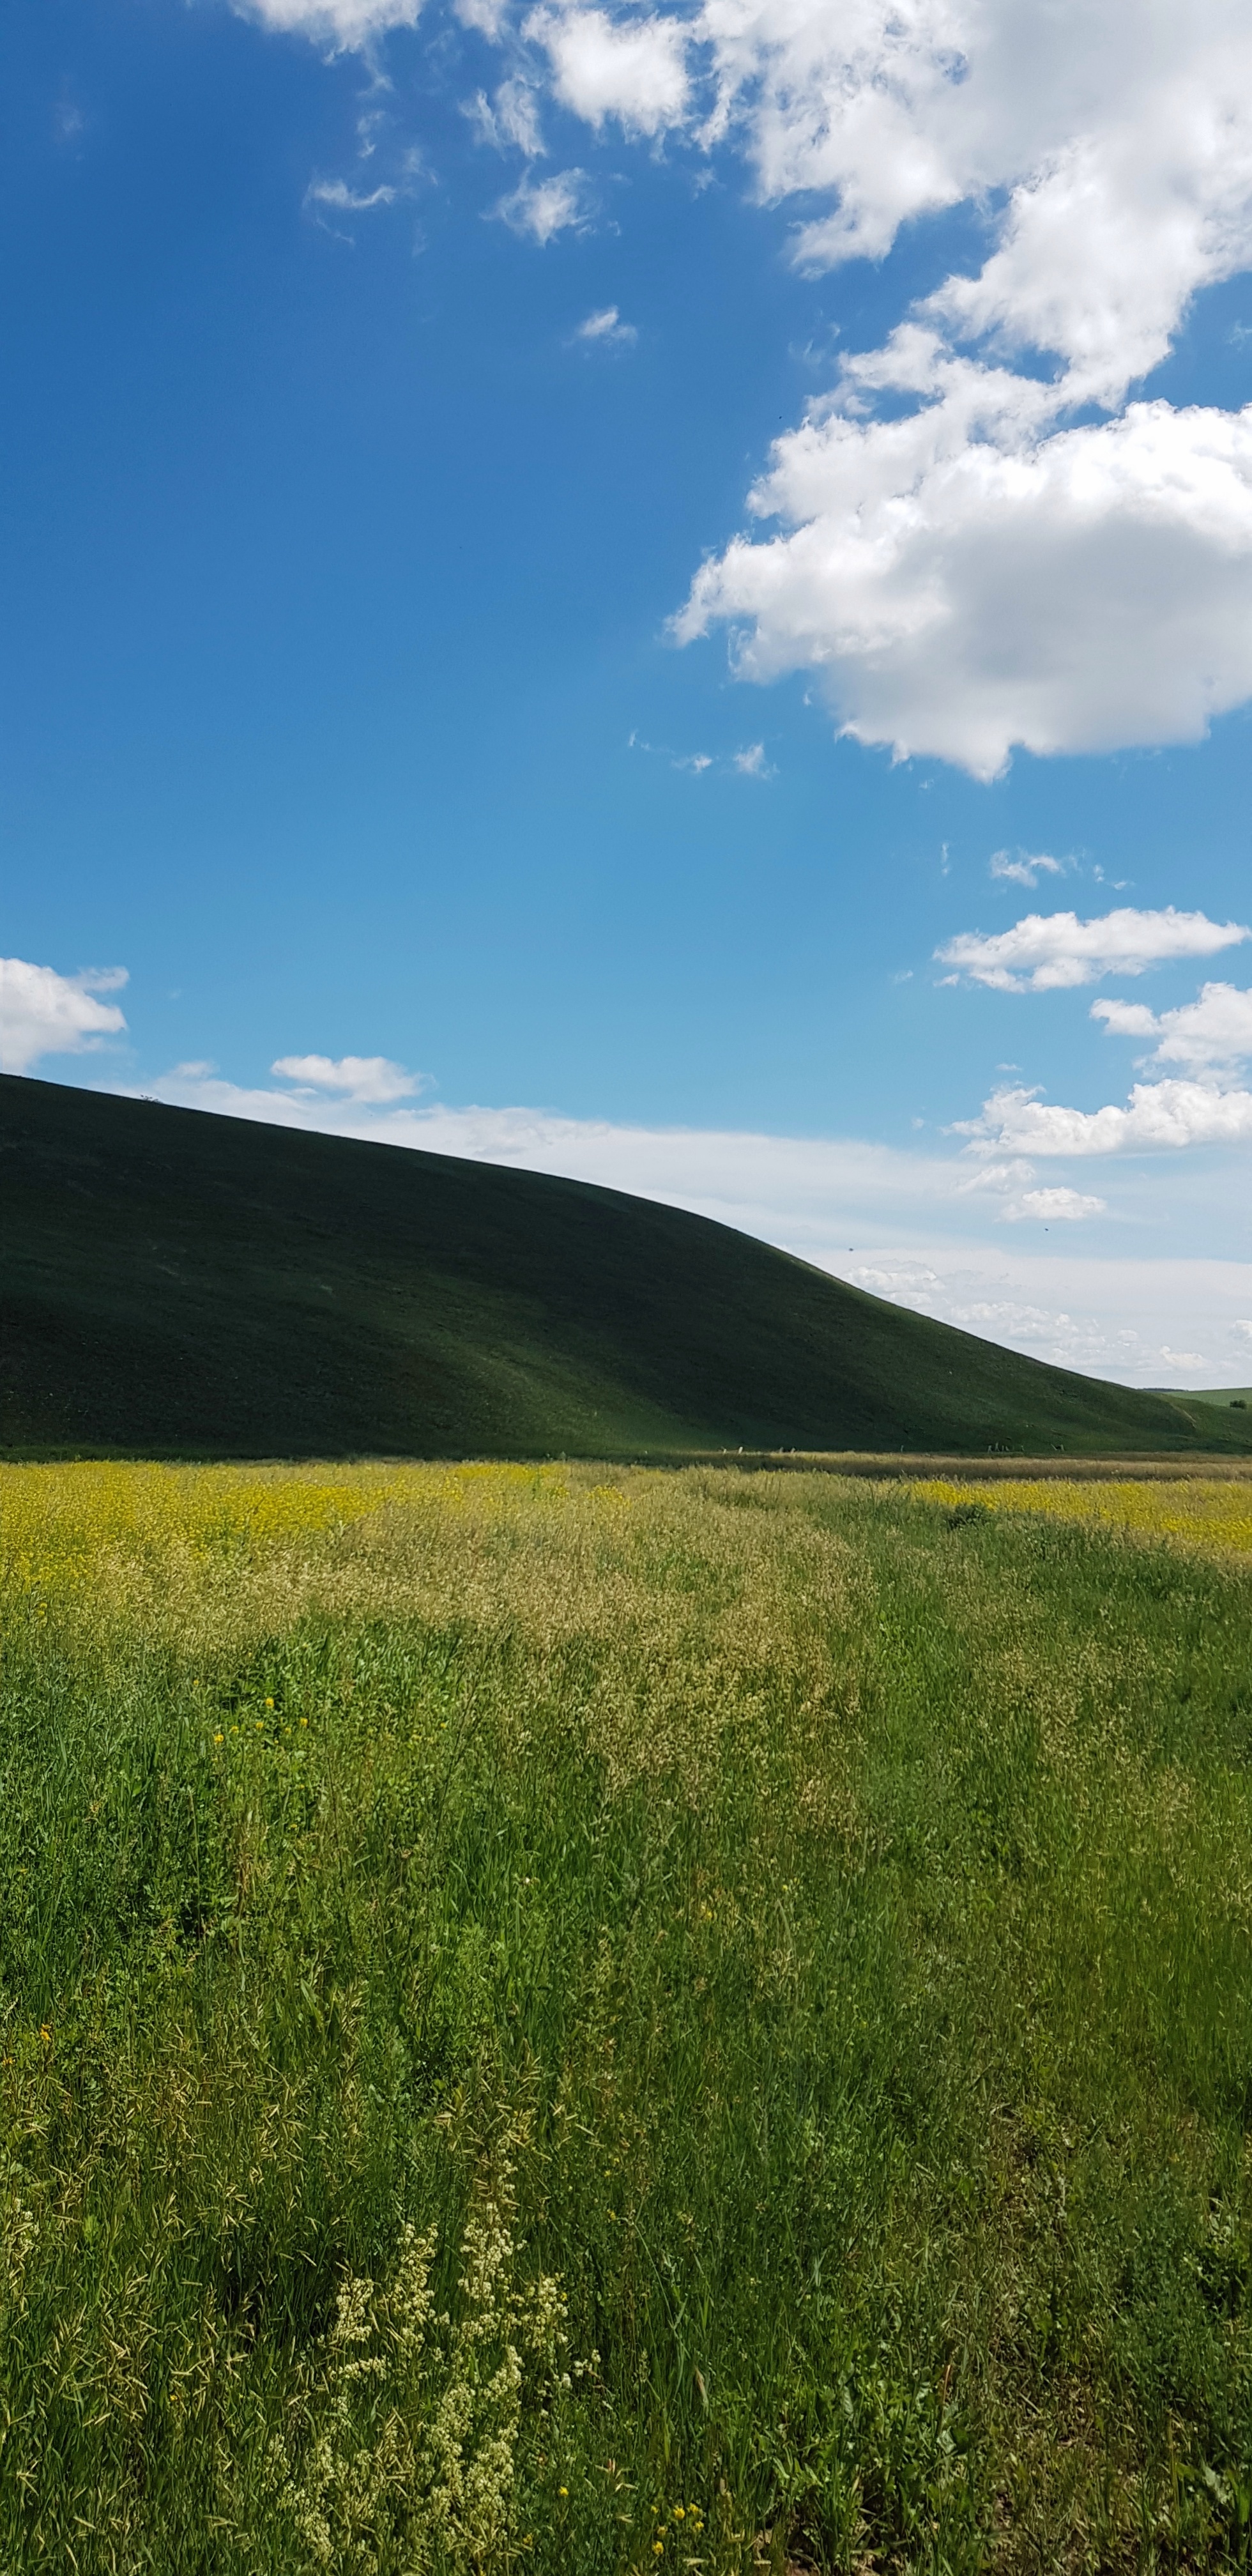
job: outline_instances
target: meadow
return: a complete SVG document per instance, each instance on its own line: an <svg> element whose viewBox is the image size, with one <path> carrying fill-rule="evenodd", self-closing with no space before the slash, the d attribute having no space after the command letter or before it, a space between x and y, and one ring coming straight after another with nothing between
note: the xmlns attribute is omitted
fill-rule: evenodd
<svg viewBox="0 0 1252 2576"><path fill-rule="evenodd" d="M1035 2570L1247 2566L1252 2526L1252 1485L914 1484L707 1469L0 1467L0 2566L122 2576L423 2576L449 2570L636 2576L646 2569Z"/></svg>

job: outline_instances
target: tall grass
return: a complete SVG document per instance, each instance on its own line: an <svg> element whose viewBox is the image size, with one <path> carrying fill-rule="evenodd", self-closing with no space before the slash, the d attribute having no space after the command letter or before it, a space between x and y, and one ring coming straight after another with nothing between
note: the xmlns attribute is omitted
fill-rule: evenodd
<svg viewBox="0 0 1252 2576"><path fill-rule="evenodd" d="M663 2567L1024 2568L1246 2565L1252 2512L1252 1794L1252 1588L1242 1565L1084 1525L817 1477L515 1469L236 1471L85 1468L4 1470L0 2212L0 2565L22 2571L521 2570L596 2576Z"/></svg>

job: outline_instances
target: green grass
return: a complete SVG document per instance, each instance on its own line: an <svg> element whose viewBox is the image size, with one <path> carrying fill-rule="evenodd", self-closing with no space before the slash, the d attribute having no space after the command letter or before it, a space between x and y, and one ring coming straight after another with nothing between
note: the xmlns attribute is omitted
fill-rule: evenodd
<svg viewBox="0 0 1252 2576"><path fill-rule="evenodd" d="M1246 2566L1252 2510L1252 1580L1247 1567L1096 1528L940 1505L828 1477L511 1470L258 1484L7 1470L0 1819L3 1961L0 2565L182 2576L474 2567L603 2576L652 2567L1003 2570Z"/></svg>
<svg viewBox="0 0 1252 2576"><path fill-rule="evenodd" d="M750 1238L688 1214L572 1182L0 1077L5 1222L0 1239L0 1440L10 1454L241 1456L651 1456L762 1449L1051 1453L1252 1451L1252 1419L1057 1371L859 1292Z"/></svg>

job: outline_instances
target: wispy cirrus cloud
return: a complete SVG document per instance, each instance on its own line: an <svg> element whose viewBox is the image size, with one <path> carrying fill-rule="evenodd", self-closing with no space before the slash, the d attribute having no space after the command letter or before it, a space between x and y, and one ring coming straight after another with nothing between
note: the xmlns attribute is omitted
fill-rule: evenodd
<svg viewBox="0 0 1252 2576"><path fill-rule="evenodd" d="M306 208L324 208L341 212L364 213L394 204L400 192L394 185L381 184L369 191L357 191L342 179L313 181L306 190L304 201Z"/></svg>
<svg viewBox="0 0 1252 2576"><path fill-rule="evenodd" d="M1005 849L993 853L988 865L988 873L992 880L1011 883L1033 891L1041 875L1063 875L1072 862L1058 859L1048 854L1033 854L1021 850L1011 851Z"/></svg>
<svg viewBox="0 0 1252 2576"><path fill-rule="evenodd" d="M577 327L572 336L574 343L590 347L624 348L635 345L639 336L636 327L623 321L616 304L591 311Z"/></svg>
<svg viewBox="0 0 1252 2576"><path fill-rule="evenodd" d="M475 129L479 140L498 151L517 150L528 159L546 157L540 124L538 94L530 82L516 76L499 85L490 101L482 88L465 104L463 111Z"/></svg>
<svg viewBox="0 0 1252 2576"><path fill-rule="evenodd" d="M763 741L744 745L729 754L714 755L704 751L678 752L669 747L652 743L635 731L630 735L627 747L664 760L673 769L699 776L711 773L718 775L771 781L778 774L768 760Z"/></svg>

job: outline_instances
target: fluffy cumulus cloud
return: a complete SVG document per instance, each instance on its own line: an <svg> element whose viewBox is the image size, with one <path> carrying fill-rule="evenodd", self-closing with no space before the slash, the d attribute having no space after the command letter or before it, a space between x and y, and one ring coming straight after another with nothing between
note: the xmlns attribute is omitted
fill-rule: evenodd
<svg viewBox="0 0 1252 2576"><path fill-rule="evenodd" d="M553 89L561 104L597 129L612 118L630 135L653 137L683 122L688 106L690 84L686 65L687 29L678 19L662 16L612 15L603 8L540 8L530 12L522 33L547 55Z"/></svg>
<svg viewBox="0 0 1252 2576"><path fill-rule="evenodd" d="M761 202L804 201L792 255L808 271L887 251L903 223L970 200L988 209L988 253L975 275L951 275L878 351L847 359L834 390L780 440L748 506L777 533L738 536L700 571L674 625L684 641L728 624L738 673L762 683L796 669L813 673L845 733L995 776L1018 743L1040 754L1199 738L1214 715L1252 696L1252 414L1125 399L1165 355L1191 297L1252 257L1252 22L1241 0L1063 0L1046 12L1017 0L729 0L642 10L622 5L533 9L521 28L560 104L598 129L611 119L638 136L670 132L745 155Z"/></svg>
<svg viewBox="0 0 1252 2576"><path fill-rule="evenodd" d="M393 1061L380 1056L370 1057L348 1056L336 1060L320 1054L286 1056L276 1060L270 1070L294 1086L302 1097L313 1098L327 1094L357 1104L386 1105L413 1097L422 1088L422 1078Z"/></svg>
<svg viewBox="0 0 1252 2576"><path fill-rule="evenodd" d="M838 397L776 443L771 470L749 496L754 515L781 522L783 532L762 542L745 533L701 567L673 628L684 643L729 624L737 675L761 683L798 671L812 672L843 733L904 755L933 754L988 780L1002 771L1015 744L1042 755L1201 739L1212 717L1252 697L1252 409L1233 415L1137 402L1116 420L1038 433L1042 389L960 358L933 368L944 389L911 413L886 420L851 417Z"/></svg>
<svg viewBox="0 0 1252 2576"><path fill-rule="evenodd" d="M997 934L962 933L935 952L939 961L956 970L946 981L968 980L1001 991L1022 993L1083 986L1110 974L1133 976L1167 962L1206 957L1249 938L1252 931L1237 923L1217 924L1200 912L1182 912L1171 906L1156 911L1125 907L1084 922L1071 911L1025 917L1009 930ZM1157 1027L1150 1013L1136 1021L1134 1030ZM1130 1006L1095 1005L1101 1017Z"/></svg>
<svg viewBox="0 0 1252 2576"><path fill-rule="evenodd" d="M24 1075L43 1057L90 1051L127 1026L120 1006L101 1000L100 995L118 990L128 981L125 969L85 970L68 978L49 967L14 958L0 959L0 1071Z"/></svg>
<svg viewBox="0 0 1252 2576"><path fill-rule="evenodd" d="M976 1120L957 1123L953 1131L970 1139L975 1150L1054 1157L1086 1157L1211 1145L1231 1146L1252 1143L1252 1090L1176 1078L1133 1086L1126 1105L1109 1104L1090 1112L1049 1103L1025 1087L1007 1087L990 1096Z"/></svg>
<svg viewBox="0 0 1252 2576"><path fill-rule="evenodd" d="M1252 1058L1252 989L1239 989L1227 983L1206 982L1196 1000L1156 1016L1147 1006L1102 998L1092 1005L1091 1017L1102 1020L1111 1034L1156 1040L1153 1061L1180 1064L1194 1071L1233 1066Z"/></svg>
<svg viewBox="0 0 1252 2576"><path fill-rule="evenodd" d="M976 1118L953 1124L974 1164L965 1188L1001 1192L1005 1217L1075 1218L1104 1212L1104 1203L1066 1185L1024 1188L1036 1175L1027 1157L1081 1158L1173 1152L1196 1147L1240 1147L1252 1143L1252 1094L1237 1077L1252 1055L1252 991L1207 981L1194 1000L1157 1014L1146 1004L1101 996L1090 1010L1112 1035L1155 1042L1147 1062L1159 1066L1182 1065L1186 1072L1134 1084L1126 1101L1087 1110L1046 1101L1037 1089L1010 1083L990 1095ZM1169 908L1157 912L1125 908L1085 923L1071 912L1028 916L1003 934L962 934L937 953L955 974L1000 991L1019 993L1086 985L1108 974L1137 976L1153 965L1204 955L1252 936L1247 927Z"/></svg>
<svg viewBox="0 0 1252 2576"><path fill-rule="evenodd" d="M509 79L471 109L488 140L537 155L541 99L596 132L741 159L760 204L796 208L790 256L810 274L887 252L904 224L965 204L983 219L986 255L928 295L878 349L847 356L834 386L780 439L748 503L755 522L700 568L674 626L682 641L728 627L734 667L748 681L808 672L845 734L996 776L1019 745L1043 755L1200 739L1214 716L1252 697L1252 413L1128 398L1166 355L1195 293L1252 262L1252 13L1238 0L1006 0L636 0L453 0L461 24L510 53ZM419 0L237 0L268 27L362 48L416 19ZM577 172L502 199L504 218L541 245L586 216Z"/></svg>

